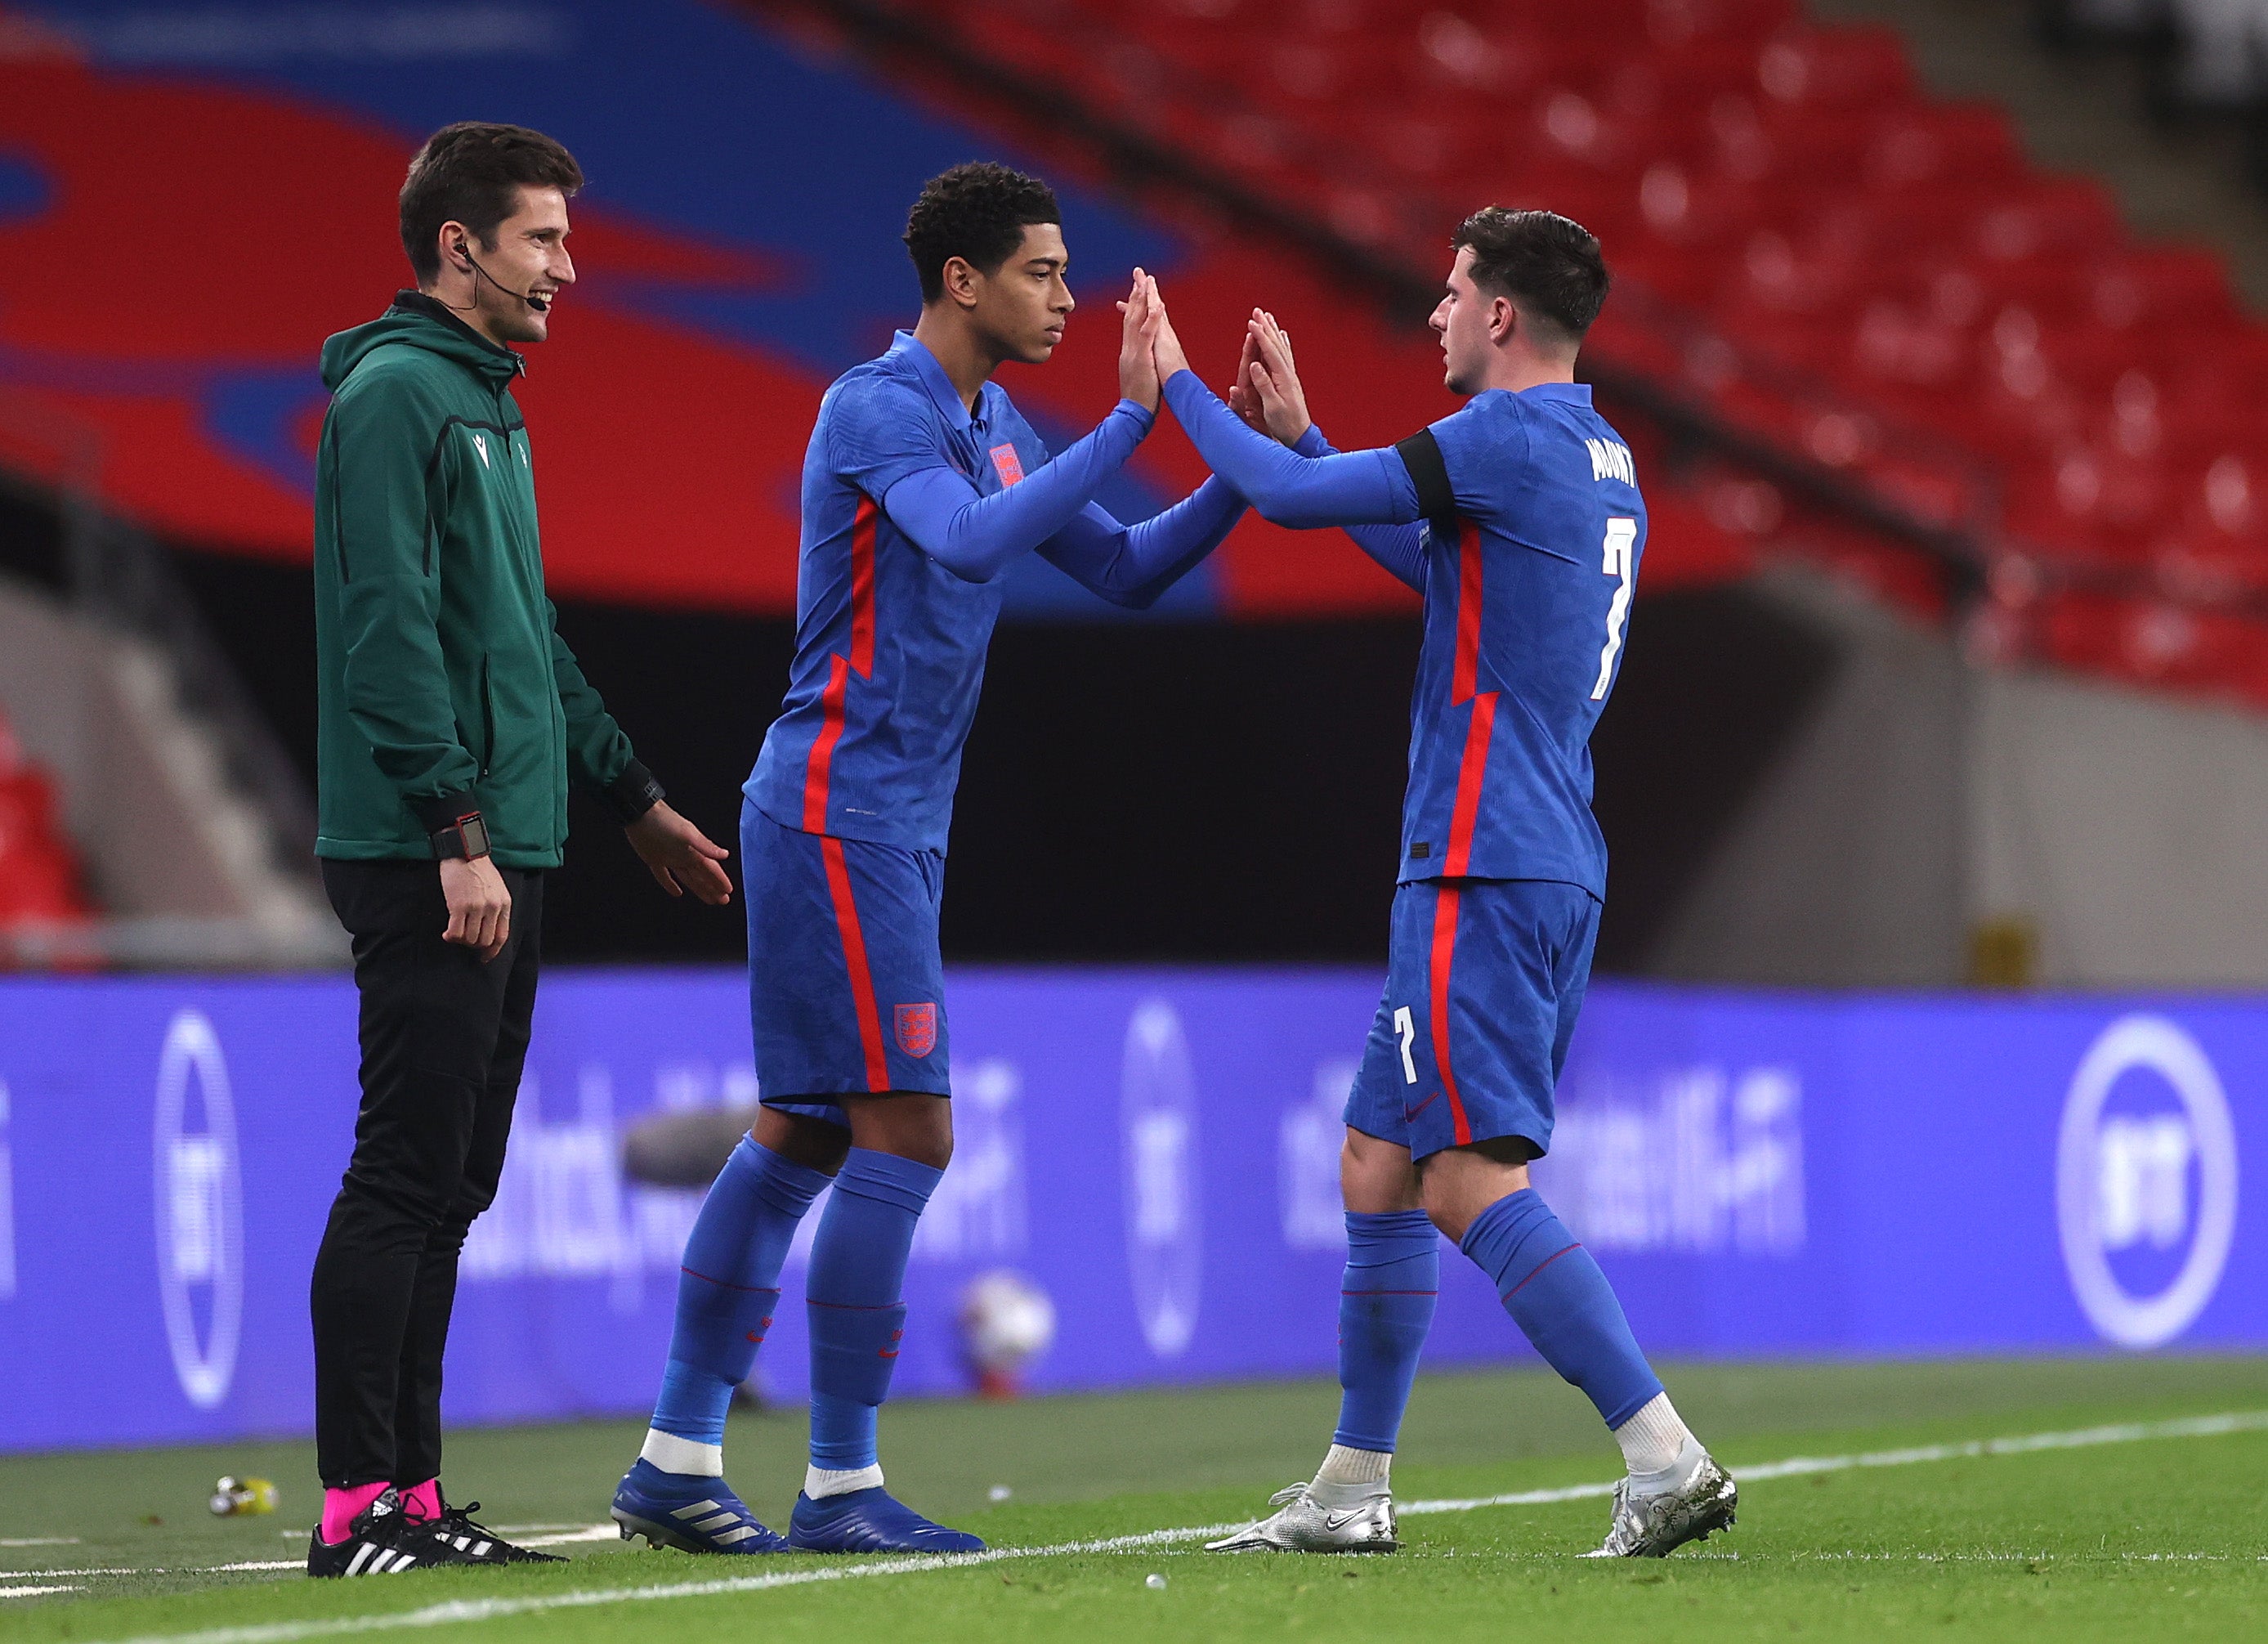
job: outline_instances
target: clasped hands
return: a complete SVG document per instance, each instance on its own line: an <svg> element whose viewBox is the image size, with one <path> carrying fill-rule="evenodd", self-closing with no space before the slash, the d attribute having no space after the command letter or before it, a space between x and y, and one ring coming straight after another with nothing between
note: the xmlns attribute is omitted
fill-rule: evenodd
<svg viewBox="0 0 2268 1644"><path fill-rule="evenodd" d="M1256 307L1247 323L1234 381L1225 396L1231 409L1250 426L1288 446L1296 444L1311 424L1303 388L1295 368L1290 337L1270 312ZM1156 411L1164 382L1189 365L1153 276L1137 268L1129 298L1117 303L1122 315L1122 344L1119 365L1122 395Z"/></svg>

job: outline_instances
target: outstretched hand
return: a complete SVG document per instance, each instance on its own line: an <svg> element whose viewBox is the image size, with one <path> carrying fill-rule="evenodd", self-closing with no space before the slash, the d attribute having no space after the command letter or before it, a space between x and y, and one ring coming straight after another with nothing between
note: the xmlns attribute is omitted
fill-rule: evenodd
<svg viewBox="0 0 2268 1644"><path fill-rule="evenodd" d="M1238 367L1238 379L1227 399L1232 409L1249 424L1288 446L1296 444L1311 424L1302 385L1297 374L1289 335L1268 312L1256 307L1249 321Z"/></svg>
<svg viewBox="0 0 2268 1644"><path fill-rule="evenodd" d="M1153 277L1149 282L1150 298L1154 313L1153 358L1160 385L1182 370L1189 369L1189 361L1166 307L1164 300Z"/></svg>
<svg viewBox="0 0 2268 1644"><path fill-rule="evenodd" d="M722 865L731 853L711 841L694 824L665 802L658 802L625 829L626 836L660 887L674 898L689 888L699 900L715 906L730 903L732 882Z"/></svg>
<svg viewBox="0 0 2268 1644"><path fill-rule="evenodd" d="M1153 279L1138 267L1134 269L1129 297L1116 305L1123 316L1119 375L1122 398L1133 401L1154 414L1160 402L1161 380L1154 358L1154 343L1160 310Z"/></svg>

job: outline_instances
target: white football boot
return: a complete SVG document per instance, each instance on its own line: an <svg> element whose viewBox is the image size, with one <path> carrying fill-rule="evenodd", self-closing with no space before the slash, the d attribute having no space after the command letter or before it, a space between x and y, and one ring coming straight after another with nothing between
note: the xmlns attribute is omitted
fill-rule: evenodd
<svg viewBox="0 0 2268 1644"><path fill-rule="evenodd" d="M1391 1494L1381 1492L1335 1507L1315 1498L1315 1486L1304 1481L1274 1493L1270 1503L1280 1510L1232 1536L1207 1544L1207 1552L1229 1552L1264 1551L1344 1553L1392 1552L1400 1547Z"/></svg>
<svg viewBox="0 0 2268 1644"><path fill-rule="evenodd" d="M1601 1547L1580 1556L1587 1558L1660 1558L1690 1541L1702 1540L1734 1524L1737 1491L1734 1481L1696 1441L1689 1438L1676 1462L1662 1471L1658 1485L1652 1478L1628 1477L1616 1485L1611 1528Z"/></svg>

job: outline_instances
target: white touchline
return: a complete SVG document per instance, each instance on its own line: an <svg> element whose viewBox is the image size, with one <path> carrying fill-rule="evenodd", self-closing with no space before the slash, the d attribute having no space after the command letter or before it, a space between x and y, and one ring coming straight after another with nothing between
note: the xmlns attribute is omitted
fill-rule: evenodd
<svg viewBox="0 0 2268 1644"><path fill-rule="evenodd" d="M85 1590L83 1587L73 1585L42 1585L19 1588L0 1587L0 1598L26 1597Z"/></svg>
<svg viewBox="0 0 2268 1644"><path fill-rule="evenodd" d="M996 1548L973 1554L905 1558L775 1574L641 1587L579 1590L521 1599L464 1600L375 1615L229 1627L136 1637L119 1644L296 1644L297 1640L495 1620L563 1610L758 1592L773 1589L986 1565L1011 1559L1160 1549L1179 1543L1217 1537L1245 1526L1241 1521L1038 1546ZM1834 1471L2176 1438L2208 1437L2268 1429L2268 1410L1998 1438L1852 1455L1793 1458L1733 1470L1737 1481L1752 1482ZM1540 1505L1611 1495L1615 1485L1608 1482L1464 1499L1421 1500L1397 1506L1402 1515L1445 1514L1498 1507Z"/></svg>

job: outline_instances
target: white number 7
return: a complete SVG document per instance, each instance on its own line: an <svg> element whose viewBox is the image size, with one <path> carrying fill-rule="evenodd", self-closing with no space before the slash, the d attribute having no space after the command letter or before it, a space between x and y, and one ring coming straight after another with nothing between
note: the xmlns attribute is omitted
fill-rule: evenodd
<svg viewBox="0 0 2268 1644"><path fill-rule="evenodd" d="M1418 1081L1411 1050L1415 1033L1411 1009L1406 1006L1396 1008L1394 1018L1394 1025L1400 1040L1400 1053L1407 1083L1414 1085Z"/></svg>
<svg viewBox="0 0 2268 1644"><path fill-rule="evenodd" d="M1633 552L1637 534L1637 520L1631 518L1612 518L1608 520L1603 545L1603 575L1620 578L1606 618L1606 638L1601 652L1599 675L1590 698L1594 701L1604 700L1611 682L1615 662L1622 645L1633 591Z"/></svg>

